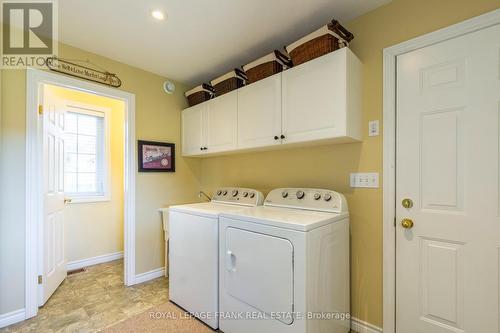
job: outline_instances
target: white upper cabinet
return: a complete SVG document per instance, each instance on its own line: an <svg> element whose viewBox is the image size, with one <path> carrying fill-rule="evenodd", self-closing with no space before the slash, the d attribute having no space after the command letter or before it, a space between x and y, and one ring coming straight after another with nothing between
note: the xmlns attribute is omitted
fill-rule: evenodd
<svg viewBox="0 0 500 333"><path fill-rule="evenodd" d="M267 78L251 84L238 90L238 148L244 149L276 145L281 143L281 73Z"/></svg>
<svg viewBox="0 0 500 333"><path fill-rule="evenodd" d="M206 113L206 120L207 138L205 147L208 148L204 151L207 153L212 153L232 150L236 149L237 145L237 90L225 94L209 101L208 104L209 106Z"/></svg>
<svg viewBox="0 0 500 333"><path fill-rule="evenodd" d="M361 64L354 54L347 47L290 69L282 73L282 106L284 143L291 143L321 140L335 140L339 142L346 142L360 140L361 136L360 122Z"/></svg>
<svg viewBox="0 0 500 333"><path fill-rule="evenodd" d="M198 156L253 149L269 149L283 145L313 144L323 142L341 143L361 141L361 107L362 65L356 56L347 47L336 51L208 101L184 110L182 116L183 156Z"/></svg>
<svg viewBox="0 0 500 333"><path fill-rule="evenodd" d="M208 108L208 103L203 103L189 108L182 111L182 152L184 156L201 154L204 151L203 148L205 144L205 137L204 119L206 111Z"/></svg>

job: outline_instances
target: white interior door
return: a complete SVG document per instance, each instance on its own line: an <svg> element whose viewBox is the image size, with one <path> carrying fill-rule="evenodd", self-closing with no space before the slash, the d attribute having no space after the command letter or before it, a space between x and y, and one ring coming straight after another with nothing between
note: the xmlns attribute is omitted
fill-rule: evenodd
<svg viewBox="0 0 500 333"><path fill-rule="evenodd" d="M397 60L397 178L396 269L396 326L399 333L423 332L428 333L469 332L493 333L499 331L500 195L499 163L500 121L500 26L495 26L399 56ZM404 208L402 202L406 197L414 203L412 207ZM414 224L407 222L406 227L400 222L409 218Z"/></svg>
<svg viewBox="0 0 500 333"><path fill-rule="evenodd" d="M66 270L64 216L64 106L53 95L50 90L42 88L40 94L43 107L43 163L44 191L44 212L42 233L43 241L43 262L41 290L39 297L39 305L43 305L50 297L66 277Z"/></svg>

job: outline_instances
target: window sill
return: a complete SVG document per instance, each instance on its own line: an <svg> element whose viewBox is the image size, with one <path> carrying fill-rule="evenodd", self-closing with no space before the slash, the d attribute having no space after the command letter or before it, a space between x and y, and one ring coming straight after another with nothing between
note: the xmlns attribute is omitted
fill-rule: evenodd
<svg viewBox="0 0 500 333"><path fill-rule="evenodd" d="M109 196L97 196L95 197L68 197L72 200L71 201L69 204L91 203L104 202L112 201L111 200Z"/></svg>

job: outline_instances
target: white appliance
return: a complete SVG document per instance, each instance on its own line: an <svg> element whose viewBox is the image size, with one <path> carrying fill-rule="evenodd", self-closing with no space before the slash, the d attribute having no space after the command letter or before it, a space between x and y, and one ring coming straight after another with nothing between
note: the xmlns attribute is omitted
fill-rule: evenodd
<svg viewBox="0 0 500 333"><path fill-rule="evenodd" d="M346 200L342 194L330 190L285 188L272 190L266 198L263 206L232 212L223 212L219 220L220 285L219 289L220 330L226 333L327 333L348 333L350 328L349 251L349 217Z"/></svg>
<svg viewBox="0 0 500 333"><path fill-rule="evenodd" d="M222 188L217 190L210 202L173 206L169 206L169 299L191 313L214 329L218 328L218 320L217 316L218 308L219 258L218 254L219 230L219 215L223 212L236 212L251 206L262 205L264 197L259 191L243 188Z"/></svg>
<svg viewBox="0 0 500 333"><path fill-rule="evenodd" d="M165 250L165 277L168 277L168 250L169 230L169 225L168 221L169 217L169 208L167 207L163 207L165 208L160 208L159 211L161 213L162 217L162 223L164 232Z"/></svg>

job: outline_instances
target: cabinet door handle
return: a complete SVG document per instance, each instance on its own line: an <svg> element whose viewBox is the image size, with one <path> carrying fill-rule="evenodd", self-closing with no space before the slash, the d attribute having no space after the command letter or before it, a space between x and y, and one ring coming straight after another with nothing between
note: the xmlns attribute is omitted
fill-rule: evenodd
<svg viewBox="0 0 500 333"><path fill-rule="evenodd" d="M274 136L274 140L278 140L280 138L278 136Z"/></svg>
<svg viewBox="0 0 500 333"><path fill-rule="evenodd" d="M281 139L285 139L285 135L282 134L280 137Z"/></svg>
<svg viewBox="0 0 500 333"><path fill-rule="evenodd" d="M205 148L201 147L200 146L200 150L203 150Z"/></svg>

